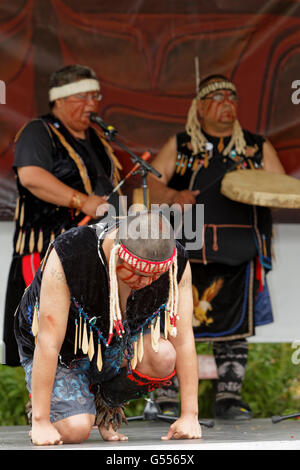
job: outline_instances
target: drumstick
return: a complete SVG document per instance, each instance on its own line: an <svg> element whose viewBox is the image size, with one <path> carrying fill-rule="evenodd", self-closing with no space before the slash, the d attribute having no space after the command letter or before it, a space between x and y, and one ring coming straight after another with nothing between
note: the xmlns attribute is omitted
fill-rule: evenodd
<svg viewBox="0 0 300 470"><path fill-rule="evenodd" d="M237 161L229 168L223 173L218 176L217 178L212 181L206 186L204 188L200 190L199 195L200 196L202 196L204 192L205 192L211 187L221 180L227 173L231 171L239 164L240 164L240 161Z"/></svg>
<svg viewBox="0 0 300 470"><path fill-rule="evenodd" d="M107 202L111 196L118 190L133 173L140 167L140 163L138 161L130 171L124 178L123 180L118 183L118 184L107 197ZM90 216L85 216L78 224L78 226L82 226L88 224L88 222L93 218ZM148 150L143 153L141 157L142 160L146 161L150 158L152 154L150 150Z"/></svg>

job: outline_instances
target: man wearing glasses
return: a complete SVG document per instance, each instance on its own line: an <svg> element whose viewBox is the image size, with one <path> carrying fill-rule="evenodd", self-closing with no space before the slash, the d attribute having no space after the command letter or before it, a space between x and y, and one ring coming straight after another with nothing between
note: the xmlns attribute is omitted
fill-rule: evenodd
<svg viewBox="0 0 300 470"><path fill-rule="evenodd" d="M277 173L285 173L272 145L265 138L241 128L238 119L238 97L235 85L223 75L213 75L201 81L197 94L190 107L184 132L170 138L153 161L153 165L162 175L160 180L151 174L149 181L152 203L178 204L183 207L187 204L193 205L192 211L195 215L195 203L204 204L204 218L203 245L200 250L189 250L192 273L194 300L194 313L193 320L195 341L213 342L213 350L219 378L214 382L214 410L216 418L239 420L251 419L250 406L242 402L241 393L248 355L247 337L255 334L254 307L258 291L262 289L266 272L271 268L271 254L270 247L272 224L269 209L234 202L221 194L220 189L223 174L236 168L254 169L258 168ZM174 382L173 392L165 390L159 394L157 400L164 413L176 413L177 388ZM264 267L261 263L262 259L269 261ZM257 247L263 247L262 253ZM272 321L271 313L268 322Z"/></svg>
<svg viewBox="0 0 300 470"><path fill-rule="evenodd" d="M16 210L16 225L14 237L14 251L8 283L5 312L4 339L6 352L5 363L11 366L19 366L19 358L13 332L13 317L24 290L30 283L51 241L61 233L77 225L87 215L95 219L97 207L106 203L105 196L111 192L118 178L118 171L121 167L103 133L90 127L89 114L97 111L101 99L99 82L94 71L86 66L76 65L69 65L53 73L50 78L49 95L50 113L31 121L19 131L16 140L13 167L16 173L17 186L19 195ZM109 201L117 206L117 194Z"/></svg>

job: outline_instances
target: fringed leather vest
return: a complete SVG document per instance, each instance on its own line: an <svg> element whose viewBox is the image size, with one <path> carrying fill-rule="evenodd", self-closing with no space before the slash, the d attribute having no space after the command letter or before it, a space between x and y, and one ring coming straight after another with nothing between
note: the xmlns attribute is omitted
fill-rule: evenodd
<svg viewBox="0 0 300 470"><path fill-rule="evenodd" d="M74 228L58 236L51 246L55 248L63 267L70 293L71 302L66 334L60 353L60 362L70 367L73 360L88 356L88 351L83 351L84 347L83 343L90 343L92 337L94 353L90 360L96 360L97 354L104 354L105 360L109 360L110 351L116 352L115 343L118 342L119 357L113 359L119 367L124 357L129 359L133 352L133 343L142 330L148 328L157 317L163 315L168 298L169 286L169 276L167 272L149 286L137 291L133 291L127 301L126 318L124 322L125 332L122 339L115 337L110 346L106 347L109 325L109 285L108 268L101 242L98 247L97 225ZM38 314L40 292L44 263L38 270L33 281L24 294L15 318L15 333L22 355L26 357L32 357L35 345L35 341L32 331L34 321L34 315ZM177 281L180 282L187 263L187 256L183 247L177 241L178 265ZM178 315L184 315L183 311Z"/></svg>

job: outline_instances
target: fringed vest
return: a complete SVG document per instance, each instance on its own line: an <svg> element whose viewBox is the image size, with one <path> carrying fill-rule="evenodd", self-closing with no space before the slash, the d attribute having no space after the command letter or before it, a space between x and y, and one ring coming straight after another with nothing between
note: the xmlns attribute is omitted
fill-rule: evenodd
<svg viewBox="0 0 300 470"><path fill-rule="evenodd" d="M120 366L123 358L131 359L133 355L133 344L139 335L159 317L163 315L168 298L169 286L169 277L167 272L149 286L137 291L133 291L127 301L126 316L124 323L126 333L121 339L115 336L110 346L106 347L109 325L109 286L108 267L101 244L98 252L97 225L69 229L69 231L57 237L51 246L55 248L63 267L70 293L71 302L66 334L60 353L60 362L71 368L73 360L88 356L91 360L98 361L98 354L103 355L103 360L109 360L110 351L115 351L114 345L118 342L119 357L115 358L116 368ZM38 270L33 281L24 294L15 318L15 332L22 356L32 357L35 345L35 340L33 333L36 323L38 314L40 293L44 263ZM183 247L177 241L178 265L178 274L177 279L180 283L187 262L187 256ZM183 311L178 315L184 315Z"/></svg>
<svg viewBox="0 0 300 470"><path fill-rule="evenodd" d="M14 240L14 256L21 255L27 255L37 251L43 257L49 245L59 234L78 224L86 215L68 207L59 206L46 202L38 198L21 185L19 178L17 176L17 186L19 194L15 213L16 225ZM94 191L97 180L97 170L93 161L84 146L74 138L56 117L50 114L40 118L49 134L52 144L53 169L51 173L63 183L85 194L90 194ZM101 160L101 164L103 168L103 184L107 193L113 189L112 181L117 182L120 166L104 136L90 128L89 133L91 145Z"/></svg>
<svg viewBox="0 0 300 470"><path fill-rule="evenodd" d="M208 142L212 143L212 152L204 152L194 156L189 146L190 138L185 132L177 135L177 157L176 168L168 186L180 191L186 189L194 190L199 189L200 193L197 197L197 204L204 204L204 215L203 246L201 250L189 250L189 259L204 262L214 262L232 265L237 265L253 258L259 253L262 261L267 269L271 267L271 249L272 223L270 210L266 208L239 203L231 200L221 194L220 189L223 175L236 164L237 158L242 158L242 167L253 169L262 167L262 149L264 138L243 130L247 146L247 152L246 156L237 155L234 149L230 152L229 156L224 156L222 152L229 142L230 136L222 139L205 134ZM193 223L196 223L195 217L196 211L193 207Z"/></svg>

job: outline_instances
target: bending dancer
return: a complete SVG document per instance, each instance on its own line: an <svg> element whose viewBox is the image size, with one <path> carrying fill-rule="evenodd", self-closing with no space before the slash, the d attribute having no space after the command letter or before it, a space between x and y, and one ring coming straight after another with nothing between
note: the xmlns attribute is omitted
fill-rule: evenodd
<svg viewBox="0 0 300 470"><path fill-rule="evenodd" d="M237 115L238 94L235 85L225 77L217 75L208 77L200 83L199 91L190 106L185 131L170 138L153 161L153 165L162 175L161 179L149 175L149 185L152 203L185 204L193 204L193 224L195 220L195 203L204 204L204 219L203 248L199 250L188 250L191 263L194 303L193 327L196 341L212 342L219 377L215 382L214 406L216 418L242 420L251 418L251 408L241 400L242 387L248 355L248 344L245 338L255 334L255 319L253 307L258 291L262 289L265 275L271 267L271 242L272 224L270 212L267 208L257 207L232 201L219 193L223 174L234 166L253 169L262 168L273 173L285 173L272 144L263 137L241 128ZM176 382L168 391L160 388L157 400L163 412L167 413L177 405ZM265 306L270 309L267 295ZM264 323L271 321L271 315L266 319Z"/></svg>
<svg viewBox="0 0 300 470"><path fill-rule="evenodd" d="M170 384L175 369L180 383L181 397L181 416L170 427L163 439L189 439L202 437L198 418L198 394L197 361L192 326L192 292L190 268L184 248L174 238L168 221L161 214L146 212L123 218L118 225L104 221L96 225L74 228L59 236L52 243L32 283L25 292L15 317L15 332L21 359L26 375L27 386L32 398L32 425L31 438L34 445L45 445L81 442L87 438L95 420L103 440L127 440L126 436L118 432L121 423L126 421L123 404L129 400L137 398L161 386Z"/></svg>
<svg viewBox="0 0 300 470"><path fill-rule="evenodd" d="M100 99L100 85L94 71L88 67L80 65L69 65L53 73L50 78L49 87L49 100L50 112L30 122L20 130L16 138L13 168L16 172L19 197L16 208L16 224L13 242L13 258L11 263L6 296L4 332L5 356L4 364L11 366L20 366L17 347L13 333L13 316L25 289L30 283L51 241L62 232L77 225L86 215L96 217L97 207L106 203L105 195L109 194L117 182L120 165L103 133L90 127L89 116L91 112L97 112ZM118 198L116 194L109 202L117 206Z"/></svg>

